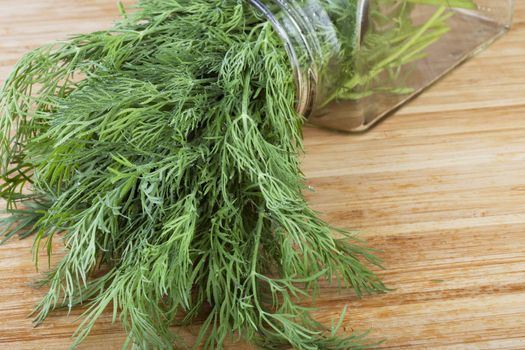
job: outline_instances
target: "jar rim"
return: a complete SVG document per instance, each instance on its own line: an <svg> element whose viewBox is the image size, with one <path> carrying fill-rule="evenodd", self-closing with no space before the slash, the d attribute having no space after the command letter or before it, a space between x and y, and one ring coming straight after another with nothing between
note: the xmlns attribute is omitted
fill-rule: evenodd
<svg viewBox="0 0 525 350"><path fill-rule="evenodd" d="M300 22L301 17L290 3L289 1L277 0L272 1L286 17L286 24L279 20L274 12L273 13L265 2L260 0L248 0L248 2L258 10L270 23L283 42L284 47L287 53L294 77L296 92L296 111L307 118L311 113L313 109L317 91L318 83L317 75L318 71L315 58L316 50L320 50L318 42L313 28L305 23ZM302 53L302 59L299 58Z"/></svg>
<svg viewBox="0 0 525 350"><path fill-rule="evenodd" d="M321 103L324 95L322 90L324 82L322 70L325 69L322 62L326 59L327 49L332 56L336 57L340 51L340 45L335 26L323 7L317 0L311 0L302 2L291 0L248 0L248 3L255 7L272 25L277 34L281 39L288 56L294 77L296 96L296 111L307 118L314 114ZM353 47L359 49L368 24L369 0L357 0L356 7L356 24ZM270 9L272 5L277 6L279 15ZM322 28L321 35L318 28Z"/></svg>

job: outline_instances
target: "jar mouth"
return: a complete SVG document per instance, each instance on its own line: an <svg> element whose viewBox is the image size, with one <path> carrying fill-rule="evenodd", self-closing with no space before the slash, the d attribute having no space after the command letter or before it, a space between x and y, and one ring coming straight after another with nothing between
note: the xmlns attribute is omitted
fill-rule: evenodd
<svg viewBox="0 0 525 350"><path fill-rule="evenodd" d="M286 0L247 0L250 4L258 10L271 24L282 41L288 56L294 77L296 94L296 111L307 118L314 114L317 108L324 103L323 99L331 91L323 91L327 88L325 78L327 69L337 68L338 63L331 62L327 65L327 56L337 61L341 48L337 31L329 16L318 1L307 1L301 2ZM368 25L368 18L369 0L358 0L356 8L356 24L354 42L354 48L359 49ZM269 6L278 9L278 13Z"/></svg>
<svg viewBox="0 0 525 350"><path fill-rule="evenodd" d="M278 6L281 13L279 17L266 4L259 0L248 0L272 25L274 29L283 42L284 47L287 53L294 77L296 92L296 111L307 118L313 111L318 89L318 69L316 65L316 55L321 49L313 27L304 16L302 16L299 9L294 7L290 2L279 0L268 1Z"/></svg>

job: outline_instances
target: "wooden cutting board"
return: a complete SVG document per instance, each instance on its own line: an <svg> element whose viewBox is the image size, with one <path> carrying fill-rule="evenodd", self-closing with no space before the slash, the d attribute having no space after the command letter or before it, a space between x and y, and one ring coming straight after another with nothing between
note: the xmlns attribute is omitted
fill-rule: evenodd
<svg viewBox="0 0 525 350"><path fill-rule="evenodd" d="M385 339L382 349L525 349L525 0L517 0L516 24L513 30L489 49L457 70L407 106L369 132L361 135L348 135L311 128L305 128L306 153L303 168L309 183L317 192L307 195L310 202L333 225L359 230L372 246L381 250L386 270L379 272L393 292L357 300L349 293L325 287L316 314L322 322L335 318L346 303L351 307L344 324L347 331L372 329L372 339ZM70 33L90 31L107 27L117 16L115 0L0 0L0 82L5 78L15 61L27 50ZM0 349L67 349L76 325L73 320L80 313L75 310L69 318L62 312L55 313L42 327L33 330L28 313L44 292L28 285L38 276L31 261L31 240L11 242L0 248ZM111 325L110 315L105 315L80 349L119 349L125 336L119 325ZM232 345L230 349L250 349L243 345ZM184 332L189 339L191 330Z"/></svg>

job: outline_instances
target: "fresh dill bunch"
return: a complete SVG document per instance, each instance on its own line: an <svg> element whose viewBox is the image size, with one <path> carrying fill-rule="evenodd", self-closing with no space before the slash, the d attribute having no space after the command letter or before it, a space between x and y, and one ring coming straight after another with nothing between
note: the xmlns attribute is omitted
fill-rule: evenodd
<svg viewBox="0 0 525 350"><path fill-rule="evenodd" d="M51 255L53 239L60 237L65 245L65 255L39 282L49 290L35 309L35 324L42 323L53 309L87 306L72 347L77 345L88 335L97 319L107 308L112 307L114 321L120 320L129 337L123 347L170 349L183 343L170 326L195 323L206 312L194 348L221 349L226 339L242 338L269 350L289 346L299 349L363 349L371 347L364 334L338 335L338 326L324 327L309 316L309 309L299 304L300 298L316 294L321 278L354 290L357 295L387 290L368 266L381 264L375 254L350 233L332 228L311 209L303 197L305 186L298 155L302 152L301 127L305 119L295 111L295 88L291 69L282 42L269 23L242 0L211 1L199 0L151 0L139 2L137 10L129 14L112 29L79 36L32 51L18 63L0 93L0 144L2 163L0 192L13 216L6 221L5 239L21 232L35 234L34 256L44 244Z"/></svg>
<svg viewBox="0 0 525 350"><path fill-rule="evenodd" d="M304 199L305 186L298 155L302 152L301 128L305 119L295 111L295 84L285 48L269 22L241 0L212 1L198 0L144 0L110 30L81 35L36 50L23 57L0 90L0 196L5 199L10 217L3 219L2 242L18 234L23 238L35 234L34 255L38 265L39 248L45 246L50 257L55 236L63 239L65 256L39 282L49 290L35 310L35 323L42 323L53 309L87 306L72 348L87 336L100 315L112 306L114 321L120 320L129 337L123 347L171 349L183 343L170 326L195 323L206 313L194 346L220 350L227 339L242 338L269 350L289 346L299 349L364 349L372 347L364 334L338 335L345 313L331 329L315 322L299 299L318 293L318 282L323 279L354 290L357 296L387 289L368 266L380 266L380 260L352 234L333 228L317 216ZM320 1L340 31L341 84L327 100L363 97L376 91L375 82L389 75L396 80L398 68L422 57L424 50L448 31L446 5L469 8L472 0L405 0L399 10L395 27L367 37L357 54L354 37L341 36L355 25L356 2ZM415 3L439 7L426 23L414 25L409 18ZM371 8L371 26L385 27L380 9Z"/></svg>

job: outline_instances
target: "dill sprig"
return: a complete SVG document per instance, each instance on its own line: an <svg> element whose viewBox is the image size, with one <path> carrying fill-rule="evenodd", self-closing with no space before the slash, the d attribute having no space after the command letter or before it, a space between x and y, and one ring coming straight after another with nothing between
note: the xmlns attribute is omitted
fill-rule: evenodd
<svg viewBox="0 0 525 350"><path fill-rule="evenodd" d="M65 256L39 282L49 290L35 309L35 324L42 323L53 309L86 305L73 347L79 344L90 332L97 318L110 306L115 320L120 320L129 337L124 347L169 349L182 342L169 327L193 322L207 309L195 346L219 350L227 338L240 337L268 349L286 345L301 349L360 349L369 347L363 334L339 336L336 327L324 327L309 316L309 309L299 304L300 298L318 292L317 284L322 278L352 289L358 294L385 291L384 285L367 266L381 263L353 234L331 228L307 204L302 193L306 189L297 154L302 151L301 116L294 111L294 80L282 42L269 24L242 1L152 0L139 2L138 8L109 30L83 35L35 50L21 59L3 87L0 97L1 119L2 184L0 190L11 215L5 239L19 232L35 233L34 258L43 244L51 255L53 238L60 237L66 246Z"/></svg>

